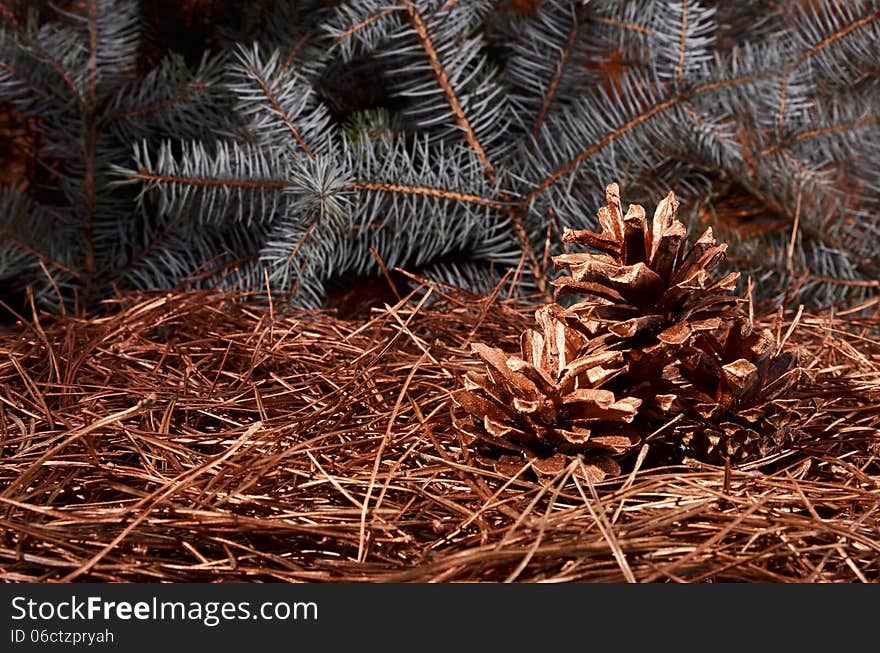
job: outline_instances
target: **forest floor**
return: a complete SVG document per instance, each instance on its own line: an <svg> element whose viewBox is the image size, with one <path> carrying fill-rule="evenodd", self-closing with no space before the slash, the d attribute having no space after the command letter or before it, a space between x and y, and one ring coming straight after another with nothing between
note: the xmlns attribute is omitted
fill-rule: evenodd
<svg viewBox="0 0 880 653"><path fill-rule="evenodd" d="M540 484L526 464L512 476L488 467L464 445L455 426L450 394L473 361L467 346L476 341L514 349L520 332L532 322L533 307L426 286L364 317L340 318L336 311L281 310L250 296L201 291L131 294L114 299L95 317L31 315L0 339L0 581L23 581L869 581L880 581L880 342L877 334L878 298L847 311L800 315L789 339L804 349L812 381L797 392L802 409L795 445L779 453L732 469L698 463L658 464L650 443L623 460L624 474L593 485L566 473Z"/></svg>

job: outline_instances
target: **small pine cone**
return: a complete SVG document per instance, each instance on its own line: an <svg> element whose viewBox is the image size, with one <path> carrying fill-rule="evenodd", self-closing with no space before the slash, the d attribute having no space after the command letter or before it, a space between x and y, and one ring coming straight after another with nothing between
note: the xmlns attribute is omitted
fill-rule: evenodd
<svg viewBox="0 0 880 653"><path fill-rule="evenodd" d="M727 323L715 333L702 333L680 351L680 373L689 385L680 389L677 400L688 417L676 431L690 457L716 462L726 460L738 462L751 458L766 456L790 444L793 440L788 425L794 415L794 401L782 398L802 380L805 371L798 366L798 355L792 351L776 351L770 330L754 331L746 319L742 318Z"/></svg>
<svg viewBox="0 0 880 653"><path fill-rule="evenodd" d="M724 260L727 246L716 242L710 228L687 250L686 226L675 218L678 204L671 192L659 204L649 224L643 207L631 204L626 213L622 212L618 185L613 183L606 188L607 205L599 209L598 218L603 231L599 234L586 230L564 230L563 241L583 245L599 251L568 254L553 257L555 266L570 273L554 281L559 294L584 294L587 299L571 307L566 315L577 317L581 330L593 334L602 326L621 338L628 339L644 335L657 337L659 344L675 347L687 341L694 333L717 329L741 300L733 295L739 273L733 272L715 281L711 272Z"/></svg>
<svg viewBox="0 0 880 653"><path fill-rule="evenodd" d="M687 457L715 463L720 463L728 460L734 463L738 463L767 456L791 444L793 438L788 425L793 414L782 410L774 415L775 421L763 421L753 426L746 426L739 422L726 422L716 425L708 425L702 422L686 421L676 430Z"/></svg>
<svg viewBox="0 0 880 653"><path fill-rule="evenodd" d="M510 355L500 349L474 343L471 350L485 362L486 373L468 372L465 378L465 388L453 394L454 402L469 414L469 419L458 425L467 436L500 452L518 452L532 462L533 469L541 476L555 475L569 464L571 455L584 454L585 462L577 471L586 471L595 481L620 471L612 456L626 452L638 443L640 437L632 425L642 400L629 396L620 396L602 387L607 381L626 372L623 353L607 348L602 338L589 341L560 318L561 308L551 304L537 310L536 318L541 330L529 329L522 334L520 356ZM504 464L508 469L511 461L507 456Z"/></svg>

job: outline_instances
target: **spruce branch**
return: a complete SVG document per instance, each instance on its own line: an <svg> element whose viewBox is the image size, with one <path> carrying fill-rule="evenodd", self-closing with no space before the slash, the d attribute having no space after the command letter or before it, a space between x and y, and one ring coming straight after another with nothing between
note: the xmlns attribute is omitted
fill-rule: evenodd
<svg viewBox="0 0 880 653"><path fill-rule="evenodd" d="M537 183L521 202L521 207L525 207L537 197L567 177L589 158L654 118L695 97L735 86L749 84L768 78L771 73L760 75L749 75L734 79L717 81L701 85L691 90L675 94L655 104L650 104L644 109L612 131L606 134L596 142L582 149Z"/></svg>
<svg viewBox="0 0 880 653"><path fill-rule="evenodd" d="M87 0L88 38L89 49L87 69L88 73L88 103L84 102L85 162L84 188L85 192L85 218L84 231L86 246L84 265L85 273L89 279L94 275L96 263L93 235L95 218L96 196L96 135L97 124L94 106L97 102L98 88L97 70L98 62L98 0Z"/></svg>
<svg viewBox="0 0 880 653"><path fill-rule="evenodd" d="M115 97L110 115L113 128L118 131L120 140L130 142L152 137L156 133L173 133L182 140L197 139L208 139L222 135L224 131L234 132L236 122L230 119L232 107L224 77L226 61L222 56L204 56L194 70L187 65L182 56L172 54L162 60L137 83L129 86Z"/></svg>
<svg viewBox="0 0 880 653"><path fill-rule="evenodd" d="M71 290L75 286L86 306L98 299L122 276L146 243L154 239L149 219L138 216L132 188L124 189L110 177L115 169L131 161L130 139L154 133L160 124L182 134L203 135L210 129L221 127L205 104L213 104L218 70L217 60L205 60L194 77L180 59L164 63L141 78L137 63L141 52L141 17L135 0L91 0L62 9L53 7L51 20L27 20L0 35L0 100L27 119L35 134L34 168L40 172L41 182L28 184L34 214L53 214L56 231L34 231L33 237L26 240L28 255L34 259L27 280L38 284L37 296L46 294L38 288L54 285ZM59 270L60 278L49 280L35 266L38 262L50 270ZM0 246L6 240L17 243L12 229L0 231ZM0 279L15 273L11 267L0 264Z"/></svg>
<svg viewBox="0 0 880 653"><path fill-rule="evenodd" d="M507 212L511 206L507 203L481 196L457 192L441 188L434 188L422 186L413 186L398 184L378 182L356 181L345 187L354 190L365 190L392 194L413 195L419 195L486 207L503 212Z"/></svg>
<svg viewBox="0 0 880 653"><path fill-rule="evenodd" d="M334 34L333 38L336 43L342 43L351 36L393 13L401 10L401 7L395 6L382 9L376 13L372 14L361 20L356 24L348 28Z"/></svg>
<svg viewBox="0 0 880 653"><path fill-rule="evenodd" d="M771 209L788 206L793 200L792 182L806 183L816 198L802 231L829 250L847 251L845 243L829 234L819 217L823 206L830 206L837 201L839 176L830 174L844 159L830 156L798 155L790 136L793 128L813 119L817 108L805 63L833 48L836 42L861 30L869 32L876 16L873 11L863 15L854 10L836 13L822 27L832 33L812 32L812 41L798 47L783 44L733 53L729 62L720 62L735 75L728 75L716 63L706 64L706 57L697 50L692 66L686 70L680 65L663 67L659 63L653 73L656 80L637 78L640 89L660 90L655 96L649 91L632 92L636 85L623 81L621 93L601 94L565 116L572 125L584 124L576 115L600 114L610 129L603 134L598 128L564 125L555 120L541 137L536 168L545 172L529 179L531 186L517 211L524 215L535 202L559 185L556 202L588 164L604 166L603 151L622 146L626 157L638 156L638 149L654 149L654 155L679 157L705 150L708 155L703 167L720 167L729 175L742 178L754 193L762 197L776 196L768 205ZM760 102L773 97L772 101L753 112L756 126L767 125L764 131L749 133L746 141L730 127L756 97ZM694 121L694 136L684 135L684 145L677 151L672 143L668 146L648 142L639 132L681 133L682 120ZM779 155L772 165L762 158L759 166L742 164L760 161L756 147ZM876 275L876 268L870 262L852 261L867 276ZM679 34L686 33L692 21L679 14ZM665 59L681 63L684 39L679 39L676 55ZM620 167L607 167L604 173L621 176ZM655 169L662 161L658 158L645 157L645 165L652 160ZM682 13L694 8L695 2L681 4ZM793 218L790 207L781 214ZM576 143L588 143L587 147L576 149ZM742 103L730 102L742 97ZM770 54L762 60L759 54ZM773 145L785 138L787 142Z"/></svg>
<svg viewBox="0 0 880 653"><path fill-rule="evenodd" d="M547 290L548 263L561 247L552 237L554 225L594 228L591 199L607 179L620 179L637 201L673 189L705 218L736 225L736 216L716 217L727 188L746 195L763 227L725 235L737 244L739 261L756 276L791 284L797 295L768 287L767 294L793 301L832 301L868 291L876 275L880 174L874 153L880 144L877 106L880 14L874 1L816 2L785 12L780 5L753 2L722 5L695 1L544 0L524 12L487 1L355 0L333 4L287 0L241 9L242 24L222 29L223 51L192 66L170 56L149 72L137 69L139 28L134 0L90 0L54 21L17 26L0 37L0 100L39 127L40 165L70 207L52 206L70 224L79 224L78 274L104 282L170 286L186 278L186 267L243 260L240 271L225 270L222 282L264 285L264 267L275 290L314 305L339 275L377 273L396 266L484 287L514 268L517 282Z"/></svg>
<svg viewBox="0 0 880 653"><path fill-rule="evenodd" d="M467 143L475 152L486 169L486 173L490 181L494 181L496 177L495 169L464 111L447 73L440 60L425 22L413 3L409 0L404 4L410 21L429 60L431 68L437 83L440 87L451 110L455 121L461 130ZM539 289L544 295L549 292L544 272L521 218L515 211L509 211L508 214L512 228L521 247L522 247ZM444 13L453 7L446 5L439 12Z"/></svg>
<svg viewBox="0 0 880 653"><path fill-rule="evenodd" d="M454 116L454 120L460 128L467 143L475 152L485 167L490 180L495 180L495 169L473 129L450 82L449 77L440 60L422 16L410 0L403 4L422 47L429 60L432 72L445 97Z"/></svg>
<svg viewBox="0 0 880 653"><path fill-rule="evenodd" d="M559 53L555 68L547 84L547 88L542 101L530 130L532 137L536 138L550 110L551 105L556 97L563 75L570 64L575 45L589 7L588 3L584 5L574 14L571 26L564 44Z"/></svg>
<svg viewBox="0 0 880 653"><path fill-rule="evenodd" d="M156 194L160 213L174 215L193 226L205 224L224 224L231 220L248 226L256 222L269 222L284 203L283 195L278 192L291 187L288 177L289 164L281 152L221 141L213 146L197 143L184 144L180 149L180 156L175 156L175 145L169 142L162 143L155 154L147 142L135 145L133 157L137 167L133 170L117 167L120 185L139 183L143 185L141 198Z"/></svg>
<svg viewBox="0 0 880 653"><path fill-rule="evenodd" d="M217 179L209 177L195 177L183 175L164 175L151 173L145 168L141 168L140 172L132 173L125 172L124 177L125 181L136 182L142 182L157 187L161 185L203 188L223 188L233 190L239 189L258 190L282 190L291 186L290 182L279 180L223 179Z"/></svg>
<svg viewBox="0 0 880 653"><path fill-rule="evenodd" d="M330 116L328 111L318 101L308 82L300 75L299 71L283 65L276 49L268 58L264 57L259 47L255 45L252 49L239 48L237 65L234 69L236 76L232 89L238 96L240 114L247 120L249 130L265 147L277 147L288 138L292 138L294 146L311 158L328 147L327 136Z"/></svg>
<svg viewBox="0 0 880 653"><path fill-rule="evenodd" d="M115 119L121 121L131 121L147 117L166 110L177 105L185 101L192 95L204 89L205 87L205 82L201 80L196 80L187 87L183 89L175 96L149 106L138 109L131 109L120 113L115 116Z"/></svg>

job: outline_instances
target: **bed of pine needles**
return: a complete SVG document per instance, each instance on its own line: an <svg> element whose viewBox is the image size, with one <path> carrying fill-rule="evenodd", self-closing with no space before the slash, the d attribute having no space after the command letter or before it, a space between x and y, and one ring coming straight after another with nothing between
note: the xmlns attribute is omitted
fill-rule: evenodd
<svg viewBox="0 0 880 653"><path fill-rule="evenodd" d="M472 360L467 347L473 340L513 349L520 331L531 323L534 305L473 296L425 285L399 301L359 318L340 319L336 311L288 310L253 296L204 291L133 294L117 297L92 319L33 313L0 339L0 581L801 581L880 581L880 340L876 327L880 306L876 298L848 311L787 314L776 332L805 348L813 380L798 392L805 414L795 447L733 469L691 462L665 463L652 442L623 461L624 475L594 485L575 478L570 468L548 484L539 484L526 467L511 479L485 467L462 446L452 422L450 392Z"/></svg>

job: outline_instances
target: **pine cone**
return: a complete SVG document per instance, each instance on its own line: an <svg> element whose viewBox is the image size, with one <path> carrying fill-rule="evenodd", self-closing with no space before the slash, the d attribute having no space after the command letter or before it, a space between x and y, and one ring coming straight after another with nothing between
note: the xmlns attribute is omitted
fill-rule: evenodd
<svg viewBox="0 0 880 653"><path fill-rule="evenodd" d="M590 334L603 326L619 337L654 336L664 345L679 346L697 332L716 329L741 300L731 294L735 288L739 273L733 272L715 281L711 273L724 259L727 245L716 243L710 227L686 252L686 226L675 218L679 204L671 192L659 204L649 225L642 206L630 205L626 214L622 213L618 184L612 183L605 188L607 205L599 209L598 218L603 231L599 234L586 230L564 230L563 241L588 246L600 253L574 253L554 257L554 265L571 273L554 281L559 294L576 293L587 295L591 298L572 306L567 315L577 316L581 329Z"/></svg>
<svg viewBox="0 0 880 653"><path fill-rule="evenodd" d="M629 396L618 396L601 386L611 379L626 372L623 353L607 348L604 338L588 339L567 325L560 317L561 307L551 304L537 310L536 318L541 330L526 330L521 337L521 356L508 355L501 349L473 343L472 349L485 363L487 373L467 372L464 389L453 394L454 401L470 415L469 420L459 426L468 436L495 449L523 454L539 475L555 474L568 464L569 456L585 454L585 470L597 481L609 473L619 474L619 465L610 457L629 451L640 439L632 425L642 400Z"/></svg>
<svg viewBox="0 0 880 653"><path fill-rule="evenodd" d="M521 356L511 356L496 348L473 344L472 349L486 364L487 373L467 373L464 389L454 394L455 402L469 414L469 421L459 426L473 441L525 456L540 475L562 472L574 453L588 456L587 474L596 478L620 471L614 458L634 448L647 434L671 424L673 448L712 462L766 455L791 441L787 424L792 416L792 402L781 398L803 375L794 352L776 351L770 331L754 332L734 293L738 272L714 280L712 272L724 258L726 245L716 243L710 229L688 250L684 225L674 218L678 204L671 193L660 203L649 228L642 207L631 205L623 216L616 183L606 190L607 205L598 211L603 233L566 230L564 240L589 246L600 253L567 254L553 258L556 265L571 273L555 281L560 293L584 293L590 298L567 309L552 303L535 312L540 331L526 330L521 339ZM512 472L509 455L495 465Z"/></svg>
<svg viewBox="0 0 880 653"><path fill-rule="evenodd" d="M738 462L748 458L765 456L791 443L792 438L788 425L793 416L793 401L781 398L802 379L803 371L798 365L798 355L792 351L776 351L770 330L754 331L745 317L728 322L716 332L699 334L691 344L683 346L679 354L680 372L690 385L680 389L678 401L687 418L676 431L689 456L715 462L726 460Z"/></svg>

